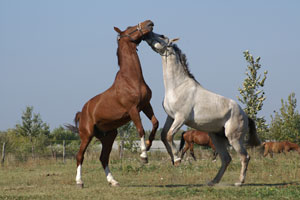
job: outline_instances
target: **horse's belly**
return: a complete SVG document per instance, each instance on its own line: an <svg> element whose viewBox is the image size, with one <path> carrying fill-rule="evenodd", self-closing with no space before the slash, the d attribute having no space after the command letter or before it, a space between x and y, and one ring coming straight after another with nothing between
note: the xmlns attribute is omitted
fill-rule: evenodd
<svg viewBox="0 0 300 200"><path fill-rule="evenodd" d="M218 132L223 130L224 124L222 120L215 119L211 120L210 119L192 118L194 119L187 120L185 124L200 131L209 132Z"/></svg>
<svg viewBox="0 0 300 200"><path fill-rule="evenodd" d="M118 119L100 120L98 121L96 125L98 129L104 132L111 131L111 130L115 130L123 125L127 123L131 120L129 116L125 116L123 117Z"/></svg>

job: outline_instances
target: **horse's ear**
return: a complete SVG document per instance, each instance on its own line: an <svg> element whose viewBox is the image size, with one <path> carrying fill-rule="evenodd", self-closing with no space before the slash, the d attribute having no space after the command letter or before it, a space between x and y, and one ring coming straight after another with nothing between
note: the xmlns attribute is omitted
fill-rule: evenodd
<svg viewBox="0 0 300 200"><path fill-rule="evenodd" d="M170 42L171 43L177 42L179 39L180 38L173 38L175 39L171 39Z"/></svg>
<svg viewBox="0 0 300 200"><path fill-rule="evenodd" d="M122 32L119 28L115 27L114 26L114 30L120 34Z"/></svg>

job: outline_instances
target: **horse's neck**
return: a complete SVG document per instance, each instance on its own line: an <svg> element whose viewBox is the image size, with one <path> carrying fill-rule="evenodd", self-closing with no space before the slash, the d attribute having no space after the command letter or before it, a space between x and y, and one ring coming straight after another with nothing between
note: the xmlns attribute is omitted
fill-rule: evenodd
<svg viewBox="0 0 300 200"><path fill-rule="evenodd" d="M136 79L130 79L132 80L136 80L141 81L139 80L144 80L140 63L138 55L136 51L136 46L134 43L128 42L121 42L123 43L119 43L118 51L118 55L120 70L122 76L126 76L131 77Z"/></svg>
<svg viewBox="0 0 300 200"><path fill-rule="evenodd" d="M167 56L162 56L163 68L163 75L164 83L166 91L169 90L171 90L178 87L181 84L189 78L187 74L184 71L184 69L181 63L178 59L176 55L172 54Z"/></svg>

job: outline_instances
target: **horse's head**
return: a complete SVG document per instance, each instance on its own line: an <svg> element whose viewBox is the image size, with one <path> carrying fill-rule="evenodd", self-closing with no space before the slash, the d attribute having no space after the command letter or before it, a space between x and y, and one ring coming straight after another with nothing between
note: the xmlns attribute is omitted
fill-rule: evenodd
<svg viewBox="0 0 300 200"><path fill-rule="evenodd" d="M144 37L144 39L153 50L161 55L169 55L173 50L173 43L178 40L179 40L179 38L171 39L171 40L167 37L163 35L152 32L148 34Z"/></svg>
<svg viewBox="0 0 300 200"><path fill-rule="evenodd" d="M121 39L128 40L137 44L139 44L143 38L143 37L149 33L153 30L154 23L150 20L145 20L147 21L142 22L135 26L129 26L126 30L122 31L119 28L115 27L114 28L115 31L119 33L118 38L119 41Z"/></svg>

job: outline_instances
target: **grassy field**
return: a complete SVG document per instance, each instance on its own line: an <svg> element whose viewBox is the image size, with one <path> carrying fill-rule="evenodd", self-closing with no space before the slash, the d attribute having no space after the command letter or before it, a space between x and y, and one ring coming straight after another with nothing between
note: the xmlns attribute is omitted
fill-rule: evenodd
<svg viewBox="0 0 300 200"><path fill-rule="evenodd" d="M64 165L61 161L38 159L23 163L11 161L7 161L4 167L0 167L0 199L86 199L120 199L124 200L147 199L265 199L300 199L300 158L298 154L292 153L286 156L282 155L275 155L273 159L261 157L258 153L250 152L252 158L249 165L245 186L237 187L233 186L234 182L238 179L240 168L239 158L233 154L233 160L219 184L211 188L205 184L214 177L220 165L219 157L215 163L210 160L211 152L205 150L201 155L201 159L194 161L187 159L178 167L173 167L168 156L164 153L151 153L149 157L149 164L143 165L140 163L138 154L126 154L125 158L121 160L118 157L116 152L112 152L110 164L111 170L116 180L120 182L120 187L110 187L106 181L105 175L96 155L91 155L86 158L83 167L83 179L85 186L83 189L77 188L74 180L76 171L75 160L68 160ZM199 149L196 155L199 159Z"/></svg>

